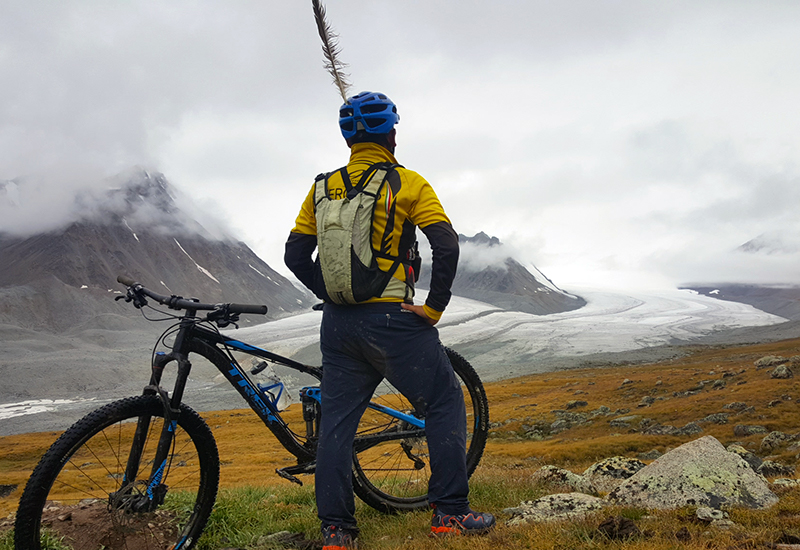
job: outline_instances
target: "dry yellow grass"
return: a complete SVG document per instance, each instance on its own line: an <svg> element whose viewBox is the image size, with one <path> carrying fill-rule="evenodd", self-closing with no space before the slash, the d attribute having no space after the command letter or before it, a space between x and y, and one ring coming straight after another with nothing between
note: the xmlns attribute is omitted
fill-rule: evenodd
<svg viewBox="0 0 800 550"><path fill-rule="evenodd" d="M769 377L770 369L756 369L754 362L765 355L780 355L787 358L800 354L800 338L768 344L728 347L695 347L681 357L660 363L570 370L533 375L486 385L492 422L501 423L492 430L483 460L472 485L480 487L508 488L508 499L483 496L479 490L472 496L477 505L514 506L523 498L534 498L542 493L527 481L534 471L549 463L580 472L597 460L616 455L632 457L655 448L663 452L702 435L712 435L726 445L735 441L757 450L763 435L736 437L733 432L735 424L755 424L793 434L800 423L800 379L777 380ZM228 487L287 485L273 470L292 464L294 459L278 445L265 427L248 411L222 411L203 414L217 439L222 463L221 486ZM733 519L748 531L735 530L731 533L708 535L704 526L693 523L681 511L636 519L640 529L651 531L651 535L624 543L626 549L659 549L686 546L673 535L686 526L697 548L725 548L746 543L747 537L775 540L774 532L800 528L800 496L796 490L783 493L780 504L768 511L733 511ZM724 412L723 406L734 401L743 402L755 409L738 416L731 410L728 424L703 423L703 434L690 436L656 436L610 426L609 421L615 416L599 417L587 425L576 427L540 441L525 439L522 425L551 424L556 418L552 410L564 410L572 400L587 401L585 406L570 411L587 412L606 405L610 410L629 409L628 415L639 415L660 424L680 427L714 413ZM590 522L502 528L488 538L470 541L470 548L564 548L604 547ZM0 484L20 486L12 493L0 500L0 518L14 511L25 482L33 467L58 434L52 432L0 437ZM409 548L454 548L462 546L454 541L420 541ZM794 466L797 452L783 447L772 454L774 460ZM713 390L711 382L695 395L678 396L705 381L724 380L724 387ZM299 422L299 407L295 406L287 415L291 422ZM645 395L656 399L647 407L637 407ZM409 520L425 525L427 515ZM370 547L395 547L389 542Z"/></svg>

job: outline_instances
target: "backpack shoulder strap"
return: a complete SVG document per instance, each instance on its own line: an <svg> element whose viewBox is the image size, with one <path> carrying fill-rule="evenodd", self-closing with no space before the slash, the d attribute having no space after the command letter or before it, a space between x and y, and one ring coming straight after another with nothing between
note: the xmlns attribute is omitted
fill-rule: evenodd
<svg viewBox="0 0 800 550"><path fill-rule="evenodd" d="M350 181L349 175L345 166L336 171L320 174L315 179L315 188L314 203L315 209L320 202L329 197L329 186L328 184L330 177L336 173L340 174L347 189L352 188Z"/></svg>

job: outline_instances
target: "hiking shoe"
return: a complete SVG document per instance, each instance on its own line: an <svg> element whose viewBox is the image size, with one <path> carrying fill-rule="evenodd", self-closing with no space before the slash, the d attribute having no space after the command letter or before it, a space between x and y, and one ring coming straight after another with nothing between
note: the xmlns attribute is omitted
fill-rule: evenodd
<svg viewBox="0 0 800 550"><path fill-rule="evenodd" d="M495 525L495 519L493 515L489 513L480 513L470 510L468 513L459 515L449 515L442 513L437 509L434 509L431 525L431 536L442 536L454 534L477 535L486 533L493 529Z"/></svg>
<svg viewBox="0 0 800 550"><path fill-rule="evenodd" d="M323 550L350 550L357 549L357 538L353 536L353 533L347 530L345 530L333 525L322 528L323 540Z"/></svg>

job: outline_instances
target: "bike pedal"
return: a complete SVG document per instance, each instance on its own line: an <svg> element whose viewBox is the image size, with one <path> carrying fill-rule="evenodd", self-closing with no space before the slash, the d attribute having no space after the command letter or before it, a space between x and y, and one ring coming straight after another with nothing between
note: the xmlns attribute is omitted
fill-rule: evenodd
<svg viewBox="0 0 800 550"><path fill-rule="evenodd" d="M292 482L297 484L303 487L303 482L295 476L285 471L285 469L276 469L276 473L281 477Z"/></svg>

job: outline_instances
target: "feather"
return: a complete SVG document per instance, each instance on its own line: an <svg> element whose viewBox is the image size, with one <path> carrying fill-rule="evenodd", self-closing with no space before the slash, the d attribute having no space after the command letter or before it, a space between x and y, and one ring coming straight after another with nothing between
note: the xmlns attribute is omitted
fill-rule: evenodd
<svg viewBox="0 0 800 550"><path fill-rule="evenodd" d="M347 65L338 59L338 56L341 52L337 41L338 37L333 31L332 27L326 19L326 11L320 0L312 0L312 4L317 27L322 43L322 48L325 62L324 67L331 75L334 83L338 88L344 103L347 103L348 91L351 85L348 80L349 75L343 72Z"/></svg>

